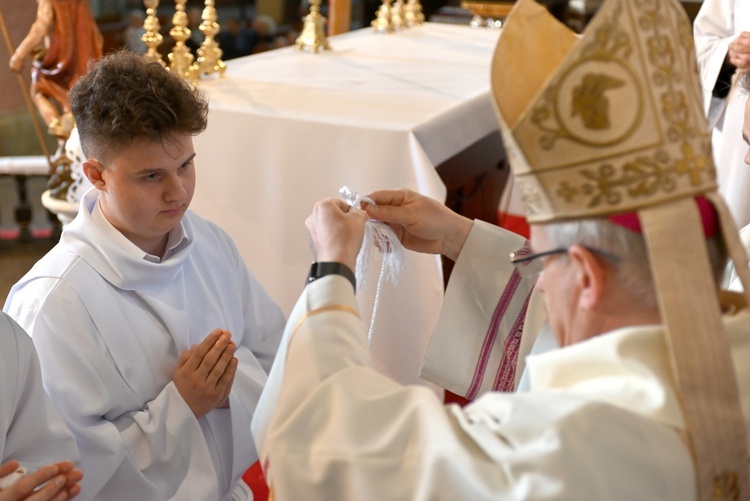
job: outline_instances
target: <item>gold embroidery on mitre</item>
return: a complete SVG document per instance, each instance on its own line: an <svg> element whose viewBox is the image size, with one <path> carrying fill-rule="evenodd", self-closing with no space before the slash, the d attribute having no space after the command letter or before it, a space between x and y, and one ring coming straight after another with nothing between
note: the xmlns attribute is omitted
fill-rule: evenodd
<svg viewBox="0 0 750 501"><path fill-rule="evenodd" d="M596 29L590 42L585 43L578 60L564 71L556 84L550 86L543 92L542 101L531 111L531 122L544 132L539 139L539 145L546 150L552 149L558 139L564 138L577 143L594 147L608 146L619 142L631 135L641 119L641 106L632 107L633 113L627 117L611 117L608 91L620 88L625 92L635 91L636 95L632 97L637 104L643 101L641 86L631 66L626 61L633 49L631 41L613 17L622 15L619 7L614 15Z"/></svg>
<svg viewBox="0 0 750 501"><path fill-rule="evenodd" d="M644 0L631 0L600 11L572 56L563 65L512 133L533 171L518 173L518 181L536 177L534 197L524 196L529 220L537 221L599 215L636 209L683 196L691 196L715 189L715 176L710 149L710 137L706 131L697 81L697 72L688 23L680 18L684 13L671 11L669 6Z"/></svg>
<svg viewBox="0 0 750 501"><path fill-rule="evenodd" d="M542 206L544 198L541 192L530 182L525 182L521 180L518 184L519 186L521 199L526 208L526 213L527 217L533 216L539 212L537 208Z"/></svg>
<svg viewBox="0 0 750 501"><path fill-rule="evenodd" d="M714 477L714 499L717 501L739 501L740 497L737 472L723 472L723 473Z"/></svg>
<svg viewBox="0 0 750 501"><path fill-rule="evenodd" d="M690 142L684 142L681 148L682 156L674 160L663 150L656 151L652 156L641 156L627 162L617 169L610 163L600 164L597 169L581 169L578 173L584 179L577 184L562 180L556 194L570 204L575 202L578 196L590 199L586 207L593 208L602 205L616 206L621 203L625 192L629 198L647 198L656 194L673 192L678 188L677 177L687 176L691 185L698 187L702 186L704 180L702 173L711 166L709 152L695 152Z"/></svg>

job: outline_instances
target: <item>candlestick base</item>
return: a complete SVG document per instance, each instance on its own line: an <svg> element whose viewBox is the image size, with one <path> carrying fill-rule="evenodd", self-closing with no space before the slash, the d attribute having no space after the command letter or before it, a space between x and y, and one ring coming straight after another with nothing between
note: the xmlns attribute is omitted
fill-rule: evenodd
<svg viewBox="0 0 750 501"><path fill-rule="evenodd" d="M332 50L327 40L324 27L326 20L319 12L320 6L320 0L311 0L310 5L310 13L303 18L304 24L300 35L295 42L295 49L302 50L308 49L315 53L322 49L325 50Z"/></svg>
<svg viewBox="0 0 750 501"><path fill-rule="evenodd" d="M404 17L405 21L407 27L419 26L423 24L424 20L424 15L422 11L422 7L419 0L408 0L404 9L405 11Z"/></svg>
<svg viewBox="0 0 750 501"><path fill-rule="evenodd" d="M392 12L391 5L392 0L382 0L382 3L378 10L376 17L371 23L374 31L381 33L391 33L395 30L391 15Z"/></svg>

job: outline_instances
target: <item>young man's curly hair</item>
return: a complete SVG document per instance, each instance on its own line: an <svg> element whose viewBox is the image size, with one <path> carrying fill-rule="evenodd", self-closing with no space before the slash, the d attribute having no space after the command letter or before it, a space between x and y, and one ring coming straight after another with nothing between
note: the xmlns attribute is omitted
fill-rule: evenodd
<svg viewBox="0 0 750 501"><path fill-rule="evenodd" d="M168 71L157 62L146 60L144 56L125 51L117 51L91 62L85 74L81 76L69 93L69 97L84 153L87 157L106 162L111 156L140 138L169 144L176 134L197 135L206 128L208 107L205 97L186 82Z"/></svg>

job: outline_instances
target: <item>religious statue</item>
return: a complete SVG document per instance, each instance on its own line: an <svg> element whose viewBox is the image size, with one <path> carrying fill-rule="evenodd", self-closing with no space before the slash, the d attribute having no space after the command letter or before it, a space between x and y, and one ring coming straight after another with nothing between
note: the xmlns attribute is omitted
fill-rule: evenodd
<svg viewBox="0 0 750 501"><path fill-rule="evenodd" d="M50 195L63 200L72 181L70 170L71 159L65 154L65 144L75 124L70 108L68 92L80 75L84 73L89 60L102 56L103 39L91 12L88 0L37 0L38 6L36 19L25 38L19 45L10 59L9 64L11 70L20 74L27 56L33 58L31 74L32 79L31 90L32 99L48 129L48 133L57 139L58 148L51 162L52 171L48 185Z"/></svg>

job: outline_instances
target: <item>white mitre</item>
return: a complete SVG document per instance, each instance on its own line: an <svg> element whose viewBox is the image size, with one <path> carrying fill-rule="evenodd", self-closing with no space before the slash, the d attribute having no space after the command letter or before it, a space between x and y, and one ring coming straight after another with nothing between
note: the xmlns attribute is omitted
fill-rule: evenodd
<svg viewBox="0 0 750 501"><path fill-rule="evenodd" d="M528 219L531 224L636 213L645 237L677 383L689 432L688 443L695 455L701 499L750 499L747 432L740 408L739 395L695 197L706 197L717 211L723 237L747 292L750 288L748 262L735 225L722 198L717 193L709 135L703 111L690 22L678 0L606 0L580 37L568 30L533 0L519 0L507 19L493 59L492 88L506 149L524 200Z"/></svg>

